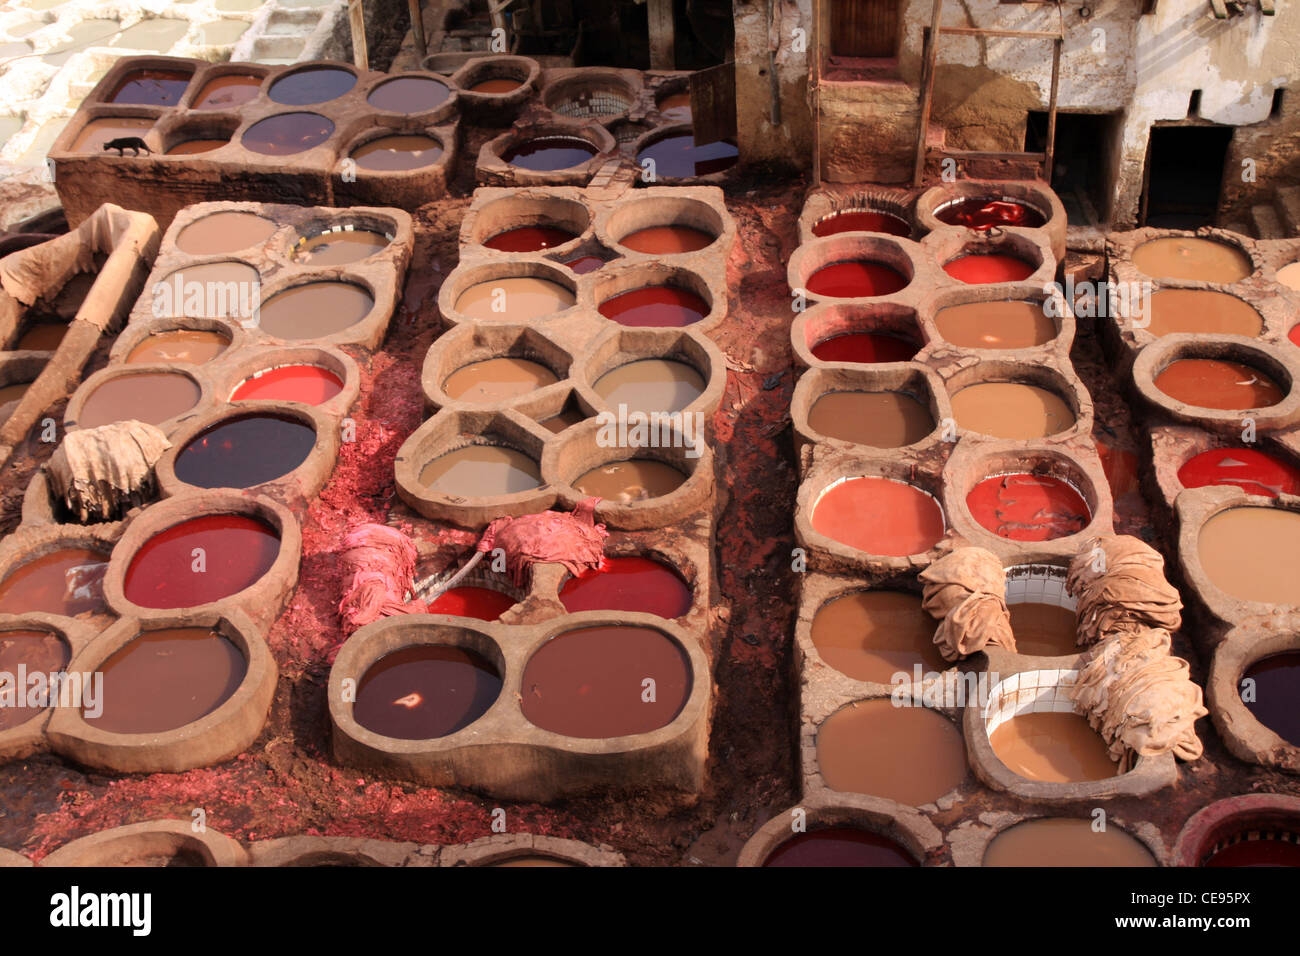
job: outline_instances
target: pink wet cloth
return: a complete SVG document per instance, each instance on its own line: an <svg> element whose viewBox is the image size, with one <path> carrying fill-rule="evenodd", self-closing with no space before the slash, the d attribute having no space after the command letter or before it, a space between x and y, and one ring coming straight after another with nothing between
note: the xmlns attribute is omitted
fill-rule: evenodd
<svg viewBox="0 0 1300 956"><path fill-rule="evenodd" d="M601 499L593 497L580 501L572 513L550 511L510 518L499 518L489 524L477 548L481 552L490 552L499 546L505 551L507 568L513 584L521 587L527 585L529 568L536 562L560 563L575 577L585 570L597 568L602 564L604 539L609 535L604 525L595 523L594 514L596 505Z"/></svg>
<svg viewBox="0 0 1300 956"><path fill-rule="evenodd" d="M339 612L345 627L349 633L381 617L405 613L423 613L427 608L423 602L406 600L413 586L417 552L414 543L399 530L384 525L370 523L355 526L344 538L340 559L346 584L344 596L339 605Z"/></svg>

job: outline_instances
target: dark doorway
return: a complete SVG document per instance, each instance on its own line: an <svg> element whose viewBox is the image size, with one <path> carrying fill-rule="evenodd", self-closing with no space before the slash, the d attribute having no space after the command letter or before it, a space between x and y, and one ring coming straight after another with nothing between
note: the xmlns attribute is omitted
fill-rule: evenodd
<svg viewBox="0 0 1300 956"><path fill-rule="evenodd" d="M1192 229L1215 223L1228 148L1233 134L1233 127L1210 125L1160 126L1150 129L1142 203L1142 224L1165 228Z"/></svg>
<svg viewBox="0 0 1300 956"><path fill-rule="evenodd" d="M1058 111L1051 185L1066 208L1069 225L1085 226L1104 224L1109 217L1112 183L1112 155L1119 126L1119 114L1067 113ZM1026 119L1025 151L1040 152L1046 150L1048 123L1047 111L1030 111Z"/></svg>
<svg viewBox="0 0 1300 956"><path fill-rule="evenodd" d="M832 0L830 20L830 51L832 56L864 58L892 58L897 56L900 27L900 0Z"/></svg>

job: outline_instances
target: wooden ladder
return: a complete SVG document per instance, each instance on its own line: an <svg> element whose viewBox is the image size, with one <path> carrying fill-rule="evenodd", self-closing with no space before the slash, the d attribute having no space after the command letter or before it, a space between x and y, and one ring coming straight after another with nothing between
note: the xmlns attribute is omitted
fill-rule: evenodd
<svg viewBox="0 0 1300 956"><path fill-rule="evenodd" d="M1005 160L1034 162L1040 164L1040 176L1050 183L1053 160L1061 57L1064 39L1064 25L1060 5L1057 0L1058 26L1057 31L1036 31L941 25L943 0L934 0L931 23L926 46L920 118L916 144L913 185L921 186L928 150L926 142L933 97L939 37L947 35L986 37L1001 37L1053 41L1053 52L1045 152L1013 152L937 149L933 152L957 159Z"/></svg>

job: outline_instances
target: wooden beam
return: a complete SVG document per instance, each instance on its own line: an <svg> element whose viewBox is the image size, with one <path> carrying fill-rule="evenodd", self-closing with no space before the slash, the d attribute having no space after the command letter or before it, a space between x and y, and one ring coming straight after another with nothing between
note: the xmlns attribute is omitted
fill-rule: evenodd
<svg viewBox="0 0 1300 956"><path fill-rule="evenodd" d="M676 69L673 0L647 0L647 12L649 29L650 65L651 70L672 70Z"/></svg>
<svg viewBox="0 0 1300 956"><path fill-rule="evenodd" d="M943 0L934 0L932 11L931 26L927 43L923 81L923 90L913 177L913 186L920 186L923 179L925 162L927 130L932 105L934 78L938 45L941 34L940 28Z"/></svg>
<svg viewBox="0 0 1300 956"><path fill-rule="evenodd" d="M945 35L977 36L1056 40L1061 38L1061 33L1053 31L1036 31L971 27L941 27L940 32Z"/></svg>
<svg viewBox="0 0 1300 956"><path fill-rule="evenodd" d="M415 50L420 69L424 69L424 61L427 55L426 40L422 16L421 0L408 0L408 7Z"/></svg>
<svg viewBox="0 0 1300 956"><path fill-rule="evenodd" d="M354 64L363 71L369 71L367 39L365 33L364 14L362 0L349 0L349 14L351 35L354 58Z"/></svg>
<svg viewBox="0 0 1300 956"><path fill-rule="evenodd" d="M1050 187L1053 178L1054 146L1056 132L1058 99L1060 71L1063 43L1063 39L1057 39L1054 45L1049 103L1047 137L1045 146L1044 173L1043 177L1046 184Z"/></svg>

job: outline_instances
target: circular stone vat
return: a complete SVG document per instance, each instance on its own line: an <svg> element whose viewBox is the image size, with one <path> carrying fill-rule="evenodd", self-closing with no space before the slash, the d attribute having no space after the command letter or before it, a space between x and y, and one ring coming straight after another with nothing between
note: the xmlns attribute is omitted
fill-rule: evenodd
<svg viewBox="0 0 1300 956"><path fill-rule="evenodd" d="M933 213L939 221L948 225L961 226L983 232L998 227L1011 226L1037 228L1044 226L1047 218L1042 211L1027 203L1003 196L985 196L955 199L936 208Z"/></svg>
<svg viewBox="0 0 1300 956"><path fill-rule="evenodd" d="M1253 270L1249 257L1237 247L1221 241L1192 237L1167 237L1149 241L1138 246L1132 254L1133 265L1145 275L1159 279L1194 280L1225 284L1236 282L1249 276Z"/></svg>
<svg viewBox="0 0 1300 956"><path fill-rule="evenodd" d="M630 251L653 255L673 255L698 251L711 246L724 231L725 221L713 207L696 199L658 196L652 199L630 200L609 214L602 232L613 244Z"/></svg>
<svg viewBox="0 0 1300 956"><path fill-rule="evenodd" d="M1267 656L1256 660L1247 667L1238 684L1238 690L1247 709L1256 720L1293 746L1300 746L1300 712L1295 705L1300 688L1300 652L1291 651ZM1245 681L1251 681L1249 685L1242 686Z"/></svg>
<svg viewBox="0 0 1300 956"><path fill-rule="evenodd" d="M263 521L241 514L206 515L183 521L152 536L133 555L126 570L123 589L126 599L139 607L155 609L174 609L194 607L234 595L254 584L271 568L280 551L280 539L276 530ZM201 551L202 563L194 552Z"/></svg>
<svg viewBox="0 0 1300 956"><path fill-rule="evenodd" d="M156 332L145 337L130 351L124 360L125 364L179 364L202 365L223 353L231 345L231 338L229 334L213 330L185 329L173 329Z"/></svg>
<svg viewBox="0 0 1300 956"><path fill-rule="evenodd" d="M343 381L333 372L320 366L309 364L289 364L259 371L239 384L231 395L230 401L258 400L263 401L290 401L316 406L330 400L342 391Z"/></svg>
<svg viewBox="0 0 1300 956"><path fill-rule="evenodd" d="M486 713L499 696L503 679L496 665L472 649L446 645L424 644L393 651L372 664L358 684L352 713L357 723L368 730L387 737L408 740L426 740L446 737L472 724Z"/></svg>
<svg viewBox="0 0 1300 956"><path fill-rule="evenodd" d="M1201 527L1197 541L1198 556L1203 570L1211 584L1232 597L1245 601L1294 606L1300 605L1300 580L1295 573L1300 564L1300 513L1277 508L1259 507L1232 507L1213 515Z"/></svg>
<svg viewBox="0 0 1300 956"><path fill-rule="evenodd" d="M1055 320L1047 314L1042 301L1015 300L992 302L977 302L945 307L936 312L935 322L941 336L948 342L960 348L983 349L1021 349L1046 344L1056 337L1059 331Z"/></svg>
<svg viewBox="0 0 1300 956"><path fill-rule="evenodd" d="M371 90L367 97L367 104L378 110L408 115L426 112L435 109L449 98L451 91L446 84L432 77L418 76L408 76L382 81Z"/></svg>
<svg viewBox="0 0 1300 956"><path fill-rule="evenodd" d="M588 570L577 576L569 576L559 590L559 599L568 613L587 611L619 611L649 613L668 619L680 617L689 611L692 603L692 589L676 571L659 561L639 556L606 557L600 568Z"/></svg>
<svg viewBox="0 0 1300 956"><path fill-rule="evenodd" d="M229 143L229 139L207 138L196 138L179 141L165 150L163 155L189 155L205 153L223 147Z"/></svg>
<svg viewBox="0 0 1300 956"><path fill-rule="evenodd" d="M264 155L281 156L297 154L321 145L333 134L335 127L333 122L320 114L308 112L290 112L273 115L255 123L242 134L241 141L244 147L252 152Z"/></svg>
<svg viewBox="0 0 1300 956"><path fill-rule="evenodd" d="M329 280L310 282L288 288L273 295L261 305L259 326L266 334L287 340L319 339L347 330L362 321L373 309L375 301L371 293L360 285L345 281Z"/></svg>
<svg viewBox="0 0 1300 956"><path fill-rule="evenodd" d="M961 388L951 396L954 421L960 428L997 438L1026 440L1051 436L1072 428L1078 419L1063 398L1047 389L1021 382L983 382Z"/></svg>
<svg viewBox="0 0 1300 956"><path fill-rule="evenodd" d="M1176 333L1231 334L1257 338L1263 331L1263 317L1245 301L1229 294L1205 290L1165 289L1153 293L1151 297L1148 332L1157 337Z"/></svg>
<svg viewBox="0 0 1300 956"><path fill-rule="evenodd" d="M509 147L500 156L505 163L523 169L541 172L549 172L573 168L587 162L599 153L598 147L585 139L574 136L551 135L532 138Z"/></svg>
<svg viewBox="0 0 1300 956"><path fill-rule="evenodd" d="M515 92L526 80L507 77L495 77L482 80L467 88L469 93L498 95Z"/></svg>
<svg viewBox="0 0 1300 956"><path fill-rule="evenodd" d="M493 358L463 366L447 378L442 385L443 391L451 398L466 402L485 403L504 401L518 397L559 381L558 376L543 364L528 359L505 356Z"/></svg>
<svg viewBox="0 0 1300 956"><path fill-rule="evenodd" d="M198 404L201 394L199 384L181 372L143 371L106 378L93 389L82 404L75 422L79 427L88 428L133 419L149 424L157 425L189 410Z"/></svg>
<svg viewBox="0 0 1300 956"><path fill-rule="evenodd" d="M700 321L711 311L711 307L702 297L691 291L674 286L660 285L641 288L614 295L600 303L598 309L601 315L624 326L635 327L684 327Z"/></svg>
<svg viewBox="0 0 1300 956"><path fill-rule="evenodd" d="M421 470L419 479L422 484L440 494L467 498L488 497L520 493L538 488L542 483L539 466L536 460L512 447L492 444L471 444L432 459Z"/></svg>
<svg viewBox="0 0 1300 956"><path fill-rule="evenodd" d="M406 171L427 167L437 162L443 153L442 145L434 138L423 135L396 134L383 136L369 141L353 150L351 154L358 167L364 170L385 172Z"/></svg>
<svg viewBox="0 0 1300 956"><path fill-rule="evenodd" d="M483 864L492 867L577 867L581 864L553 857L533 855L515 857L499 862Z"/></svg>
<svg viewBox="0 0 1300 956"><path fill-rule="evenodd" d="M542 93L542 100L545 106L553 112L569 118L602 120L627 112L636 98L634 90L624 81L616 75L587 72L583 75L560 80L549 85Z"/></svg>
<svg viewBox="0 0 1300 956"><path fill-rule="evenodd" d="M808 415L809 428L827 437L878 448L899 448L921 441L935 429L936 423L928 406L904 391L834 391L823 394L812 406Z"/></svg>
<svg viewBox="0 0 1300 956"><path fill-rule="evenodd" d="M588 470L573 480L572 485L586 497L595 496L617 504L627 504L659 497L672 493L687 481L687 475L667 463L647 458L629 458L605 463Z"/></svg>
<svg viewBox="0 0 1300 956"><path fill-rule="evenodd" d="M101 732L124 734L160 734L186 726L215 711L237 691L247 672L247 662L239 648L222 633L207 628L183 627L145 631L108 658L97 670L103 675L103 707L100 717L82 713L89 726Z"/></svg>
<svg viewBox="0 0 1300 956"><path fill-rule="evenodd" d="M813 296L824 297L849 298L872 297L889 295L899 291L909 284L910 279L893 267L882 262L866 261L847 261L823 266L811 275L806 282L806 291Z"/></svg>
<svg viewBox="0 0 1300 956"><path fill-rule="evenodd" d="M125 76L110 95L107 100L117 105L138 105L168 107L178 105L191 80L191 73L172 70L145 69L133 71Z"/></svg>
<svg viewBox="0 0 1300 956"><path fill-rule="evenodd" d="M1091 522L1091 513L1083 496L1073 484L1064 478L1020 472L987 477L976 483L967 496L966 505L975 521L986 529L1000 537L1016 541L1042 541L1053 540L1081 532Z"/></svg>
<svg viewBox="0 0 1300 956"><path fill-rule="evenodd" d="M1243 819L1229 821L1228 825L1219 827L1220 834L1203 849L1197 861L1198 866L1210 868L1231 867L1300 867L1300 826L1293 820L1290 825L1280 825L1268 819L1278 814L1266 812L1265 819L1252 820L1247 816Z"/></svg>
<svg viewBox="0 0 1300 956"><path fill-rule="evenodd" d="M681 225L662 225L642 228L630 233L619 240L619 245L636 252L660 255L666 255L693 252L706 248L716 240L716 236L697 228Z"/></svg>
<svg viewBox="0 0 1300 956"><path fill-rule="evenodd" d="M656 101L656 107L663 118L673 123L683 123L690 122L692 117L691 103L689 91L676 91L658 97Z"/></svg>
<svg viewBox="0 0 1300 956"><path fill-rule="evenodd" d="M577 234L558 226L522 226L507 230L484 241L483 245L494 250L510 252L534 252L565 244L577 238Z"/></svg>
<svg viewBox="0 0 1300 956"><path fill-rule="evenodd" d="M291 250L291 257L295 263L315 266L348 264L366 259L387 248L392 238L373 229L357 228L347 225L332 228L309 237L299 238Z"/></svg>
<svg viewBox="0 0 1300 956"><path fill-rule="evenodd" d="M822 776L829 789L881 797L913 807L932 803L961 785L968 773L962 736L952 722L937 712L920 706L896 707L888 697L855 702L836 711L819 726L816 736L817 761Z"/></svg>
<svg viewBox="0 0 1300 956"><path fill-rule="evenodd" d="M900 217L887 211L868 209L842 209L834 212L817 221L812 228L813 236L821 237L848 232L867 232L880 233L902 237L910 237L912 230L910 224Z"/></svg>
<svg viewBox="0 0 1300 956"><path fill-rule="evenodd" d="M1245 448L1220 448L1200 453L1190 458L1178 469L1178 480L1187 489L1215 486L1236 486L1250 494L1276 498L1279 494L1300 495L1300 468L1263 452Z"/></svg>
<svg viewBox="0 0 1300 956"><path fill-rule="evenodd" d="M522 323L568 309L576 303L576 295L571 289L557 282L538 276L507 276L470 285L456 297L454 308L471 319L518 322Z"/></svg>
<svg viewBox="0 0 1300 956"><path fill-rule="evenodd" d="M635 361L616 367L597 378L593 385L593 390L604 399L610 408L616 409L621 405L626 406L629 411L650 414L657 412L670 414L681 411L702 394L706 386L705 380L693 366L681 361L659 358L649 358Z"/></svg>
<svg viewBox="0 0 1300 956"><path fill-rule="evenodd" d="M0 582L0 614L21 614L43 612L73 617L87 613L99 613L106 610L102 586L107 567L107 557L97 551L82 547L64 547L40 555L20 564Z"/></svg>
<svg viewBox="0 0 1300 956"><path fill-rule="evenodd" d="M553 195L516 194L487 202L477 212L473 219L472 240L487 247L506 252L532 252L555 247L571 241L587 231L590 225L590 212L581 202Z"/></svg>
<svg viewBox="0 0 1300 956"><path fill-rule="evenodd" d="M180 251L196 256L230 254L265 243L278 228L275 223L256 214L244 212L229 211L214 213L196 220L183 228L177 236L176 245Z"/></svg>
<svg viewBox="0 0 1300 956"><path fill-rule="evenodd" d="M897 842L868 830L851 827L826 827L799 834L779 845L763 862L763 867L915 867L919 865L915 858Z"/></svg>
<svg viewBox="0 0 1300 956"><path fill-rule="evenodd" d="M151 287L153 311L160 317L208 318L242 322L251 319L260 301L261 286L258 270L244 261L230 260L186 266L170 273Z"/></svg>
<svg viewBox="0 0 1300 956"><path fill-rule="evenodd" d="M644 169L653 169L654 179L670 179L700 177L719 173L735 165L738 159L738 149L735 144L724 140L703 144L696 144L694 132L686 131L663 136L642 147L636 157L637 164ZM651 161L653 166L647 167L646 162Z"/></svg>
<svg viewBox="0 0 1300 956"><path fill-rule="evenodd" d="M1218 359L1193 357L1174 360L1154 377L1154 384L1159 390L1177 401L1197 407L1224 410L1244 410L1269 407L1278 404L1285 396L1284 390L1271 378L1260 370L1240 362Z"/></svg>
<svg viewBox="0 0 1300 956"><path fill-rule="evenodd" d="M1025 710L1000 720L990 720L989 738L994 754L1010 771L1030 780L1073 783L1107 779L1116 775L1119 767L1107 752L1106 743L1082 715L1072 712L1045 710Z"/></svg>
<svg viewBox="0 0 1300 956"><path fill-rule="evenodd" d="M352 71L336 67L311 67L291 72L282 76L271 84L267 94L272 101L282 105L297 106L309 105L331 101L349 92L358 80Z"/></svg>
<svg viewBox="0 0 1300 956"><path fill-rule="evenodd" d="M1037 269L1034 265L1016 256L1003 253L969 253L950 260L943 265L943 269L947 274L960 281L969 284L986 284L1017 281L1028 278Z"/></svg>
<svg viewBox="0 0 1300 956"><path fill-rule="evenodd" d="M0 630L0 674L16 675L22 667L28 675L40 674L47 675L64 671L70 657L70 648L57 634L36 630ZM26 687L19 686L12 700L0 709L0 734L25 723L43 712L46 708L28 706Z"/></svg>
<svg viewBox="0 0 1300 956"><path fill-rule="evenodd" d="M1021 565L1006 569L1006 599L1018 653L1027 656L1057 657L1076 655L1080 649L1077 645L1077 602L1065 591L1066 571L1063 567L1043 565Z"/></svg>
<svg viewBox="0 0 1300 956"><path fill-rule="evenodd" d="M108 141L122 138L142 138L154 125L154 119L147 118L104 117L89 120L78 134L72 144L71 150L76 152L103 153L107 155L116 155L102 149Z"/></svg>
<svg viewBox="0 0 1300 956"><path fill-rule="evenodd" d="M220 76L209 81L194 99L190 108L196 110L233 110L255 99L259 93L263 78L258 75L233 73Z"/></svg>
<svg viewBox="0 0 1300 956"><path fill-rule="evenodd" d="M685 707L692 685L691 660L675 640L655 628L640 626L608 625L580 628L559 633L536 650L526 664L521 683L523 716L533 725L547 731L582 739L602 739L648 733L669 725ZM644 701L644 680L654 680L654 701Z"/></svg>
<svg viewBox="0 0 1300 956"><path fill-rule="evenodd" d="M174 471L178 480L203 488L248 488L282 477L302 465L316 444L316 430L309 422L287 415L259 412L226 418L199 433L182 448L175 458Z"/></svg>
<svg viewBox="0 0 1300 956"><path fill-rule="evenodd" d="M1066 866L1089 867L1154 867L1157 863L1149 849L1139 840L1112 824L1099 831L1093 829L1093 821L1089 819L1059 818L1038 818L1014 825L996 835L986 849L982 864L986 867L1057 867Z"/></svg>
<svg viewBox="0 0 1300 956"><path fill-rule="evenodd" d="M851 592L835 597L823 604L813 617L810 636L818 654L827 665L855 680L891 684L896 674L905 674L910 681L917 666L923 674L944 671L949 665L943 659L933 641L936 622L923 608L919 595L891 590L865 590Z"/></svg>
<svg viewBox="0 0 1300 956"><path fill-rule="evenodd" d="M484 621L497 621L504 612L518 603L511 595L491 588L472 586L463 586L448 589L427 605L426 613L451 615L472 618Z"/></svg>
<svg viewBox="0 0 1300 956"><path fill-rule="evenodd" d="M871 554L902 557L926 552L935 546L945 533L944 515L938 501L916 486L889 478L870 476L857 476L838 479L825 489L813 505L811 518L814 530L849 547Z"/></svg>

